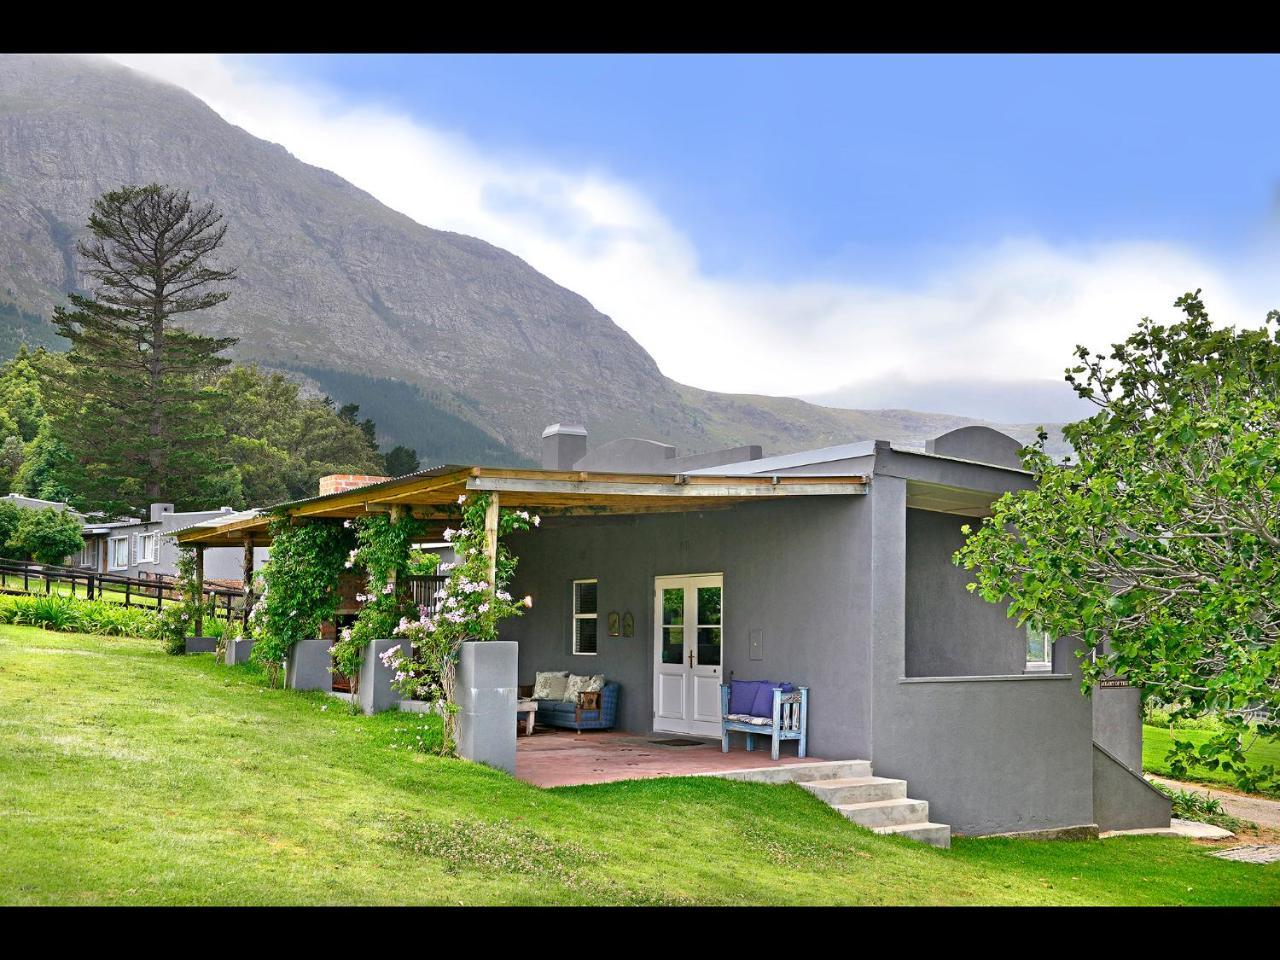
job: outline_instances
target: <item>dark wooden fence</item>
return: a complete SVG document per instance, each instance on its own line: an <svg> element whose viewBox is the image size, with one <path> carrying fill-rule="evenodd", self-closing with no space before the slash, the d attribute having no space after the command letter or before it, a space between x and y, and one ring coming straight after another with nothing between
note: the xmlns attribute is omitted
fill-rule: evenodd
<svg viewBox="0 0 1280 960"><path fill-rule="evenodd" d="M5 559L0 559L0 592L12 594L41 593L48 595L55 593L88 599L98 599L120 603L125 606L141 606L161 610L165 602L174 602L178 587L176 578L165 576L141 578L76 568ZM242 590L205 581L203 595L214 600L214 616L230 620L244 613L244 596Z"/></svg>

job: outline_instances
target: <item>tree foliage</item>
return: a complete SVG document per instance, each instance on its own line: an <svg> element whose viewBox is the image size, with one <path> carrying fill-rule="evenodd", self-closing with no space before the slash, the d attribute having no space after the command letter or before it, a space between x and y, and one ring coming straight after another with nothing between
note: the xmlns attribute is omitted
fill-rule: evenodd
<svg viewBox="0 0 1280 960"><path fill-rule="evenodd" d="M81 519L73 512L50 508L41 510L21 509L16 526L8 540L6 552L18 559L31 559L41 564L61 565L70 556L79 552L84 548Z"/></svg>
<svg viewBox="0 0 1280 960"><path fill-rule="evenodd" d="M383 465L367 431L352 417L343 417L328 398L304 397L299 384L278 373L268 373L251 366L233 366L214 381L210 415L218 417L229 437L226 452L230 465L224 479L223 501L234 506L270 505L317 494L319 477L331 473L377 473Z"/></svg>
<svg viewBox="0 0 1280 960"><path fill-rule="evenodd" d="M1133 335L1104 355L1079 347L1066 379L1099 409L1095 416L1063 429L1077 456L1060 466L1044 453L1044 437L1023 455L1037 482L1034 490L1005 494L955 558L978 576L975 587L990 602L1009 602L1010 616L1034 622L1054 636L1079 635L1094 655L1084 662L1086 686L1109 674L1129 680L1148 697L1172 706L1175 718L1214 714L1224 721L1221 732L1199 748L1177 741L1170 761L1175 774L1197 764L1233 773L1246 789L1275 778L1272 767L1249 770L1243 757L1253 738L1280 736L1280 388L1280 313L1273 311L1259 329L1214 328L1197 291L1176 300L1186 318L1166 327L1144 318Z"/></svg>

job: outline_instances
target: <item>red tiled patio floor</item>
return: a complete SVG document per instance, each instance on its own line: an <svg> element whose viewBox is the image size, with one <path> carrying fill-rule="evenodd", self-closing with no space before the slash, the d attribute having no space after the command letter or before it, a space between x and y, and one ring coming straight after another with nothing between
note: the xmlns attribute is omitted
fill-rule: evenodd
<svg viewBox="0 0 1280 960"><path fill-rule="evenodd" d="M772 766L768 742L757 738L757 750L749 752L735 742L728 754L722 753L719 741L707 741L696 746L672 747L653 743L663 739L696 739L673 734L637 734L557 730L536 732L533 736L520 736L517 741L516 777L538 787L548 787L609 782L630 779L693 775ZM778 765L820 760L811 756L800 761L796 756L797 744L793 741L781 744Z"/></svg>

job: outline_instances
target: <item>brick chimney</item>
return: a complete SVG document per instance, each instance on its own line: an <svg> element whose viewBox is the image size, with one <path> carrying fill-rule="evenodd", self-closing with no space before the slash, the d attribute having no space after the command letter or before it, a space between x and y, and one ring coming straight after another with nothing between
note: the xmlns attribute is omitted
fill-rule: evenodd
<svg viewBox="0 0 1280 960"><path fill-rule="evenodd" d="M381 482L390 479L385 476L342 474L325 475L319 479L319 495L322 496L334 493L343 492Z"/></svg>
<svg viewBox="0 0 1280 960"><path fill-rule="evenodd" d="M546 428L542 435L542 465L544 469L565 471L572 470L575 463L587 454L587 431L584 425L573 423L556 423Z"/></svg>

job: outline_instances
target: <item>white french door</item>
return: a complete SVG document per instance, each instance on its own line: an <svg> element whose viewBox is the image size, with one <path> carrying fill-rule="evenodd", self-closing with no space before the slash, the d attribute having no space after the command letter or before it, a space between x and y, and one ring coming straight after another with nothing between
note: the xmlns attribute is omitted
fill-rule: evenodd
<svg viewBox="0 0 1280 960"><path fill-rule="evenodd" d="M721 736L720 689L722 670L722 574L655 578L654 730L717 737Z"/></svg>

